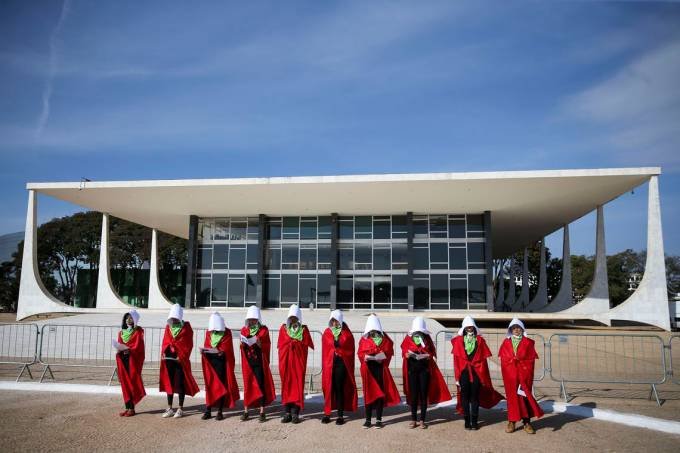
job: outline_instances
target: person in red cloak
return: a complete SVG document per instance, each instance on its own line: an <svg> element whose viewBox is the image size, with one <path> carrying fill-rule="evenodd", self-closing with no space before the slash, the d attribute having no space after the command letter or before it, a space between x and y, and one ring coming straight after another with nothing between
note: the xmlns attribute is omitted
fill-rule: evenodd
<svg viewBox="0 0 680 453"><path fill-rule="evenodd" d="M507 337L502 343L499 351L499 355L506 396L508 412L508 424L506 428L507 433L515 432L515 423L521 419L524 424L524 431L533 435L535 431L530 422L531 417L540 417L544 414L532 394L535 361L538 357L535 348L535 342L526 336L526 332L523 323L515 317L509 324Z"/></svg>
<svg viewBox="0 0 680 453"><path fill-rule="evenodd" d="M436 363L436 350L429 331L423 318L419 316L413 319L411 330L401 343L402 357L402 371L404 392L411 409L411 417L410 428L418 427L417 416L417 410L420 405L420 428L427 429L426 418L428 405L450 400L451 396L444 379Z"/></svg>
<svg viewBox="0 0 680 453"><path fill-rule="evenodd" d="M337 409L336 425L344 425L344 410L357 411L357 392L354 374L354 361L355 347L354 338L348 326L343 320L342 310L334 310L331 314L329 321L329 326L324 332L322 338L322 385L324 397L324 416L321 421L326 424L331 422L330 414L333 409Z"/></svg>
<svg viewBox="0 0 680 453"><path fill-rule="evenodd" d="M118 343L128 347L116 354L117 372L126 409L118 414L122 417L129 417L135 415L135 407L146 394L142 378L142 371L145 355L144 330L137 325L140 317L137 311L134 309L124 315L121 328L117 338Z"/></svg>
<svg viewBox="0 0 680 453"><path fill-rule="evenodd" d="M216 312L210 316L208 329L206 332L201 357L206 396L206 409L201 419L206 420L211 418L211 407L217 406L216 420L223 420L223 407L233 408L239 397L239 390L234 371L235 360L234 356L231 333L225 326L224 320L220 314Z"/></svg>
<svg viewBox="0 0 680 453"><path fill-rule="evenodd" d="M477 430L480 404L483 408L490 409L503 399L502 395L494 389L491 380L487 360L492 354L474 320L470 316L466 316L457 335L451 340L455 377L457 388L457 412L464 416L466 430Z"/></svg>
<svg viewBox="0 0 680 453"><path fill-rule="evenodd" d="M304 390L308 351L308 348L315 349L307 326L302 324L302 313L297 305L291 305L286 322L280 326L277 345L278 349L279 367L281 382L281 391L282 403L287 410L282 418L282 423L300 423L299 413L304 407Z"/></svg>
<svg viewBox="0 0 680 453"><path fill-rule="evenodd" d="M183 322L183 308L178 304L174 304L171 309L165 330L161 348L161 357L159 383L159 390L167 394L168 409L162 414L163 418L179 418L183 416L183 407L185 395L193 396L200 391L191 371L190 356L193 346L193 330L189 322ZM174 392L178 394L179 407L176 413L172 408Z"/></svg>
<svg viewBox="0 0 680 453"><path fill-rule="evenodd" d="M255 306L250 306L247 311L245 324L240 333L240 345L242 372L244 387L244 413L240 416L241 421L249 420L249 407L259 405L259 419L260 423L266 422L265 406L275 400L275 390L270 365L270 356L271 342L267 326L263 325L259 308Z"/></svg>
<svg viewBox="0 0 680 453"><path fill-rule="evenodd" d="M357 354L361 363L360 372L362 380L366 419L363 428L370 428L373 408L376 412L376 422L375 427L379 429L383 427L382 418L383 408L399 404L401 400L398 390L389 369L389 365L394 353L394 348L392 340L383 330L379 319L375 314L371 314L367 320L363 335L360 340Z"/></svg>

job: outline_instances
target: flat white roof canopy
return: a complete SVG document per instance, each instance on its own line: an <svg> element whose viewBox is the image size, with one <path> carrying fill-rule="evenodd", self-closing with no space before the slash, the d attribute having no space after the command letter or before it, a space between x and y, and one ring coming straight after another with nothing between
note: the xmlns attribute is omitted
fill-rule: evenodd
<svg viewBox="0 0 680 453"><path fill-rule="evenodd" d="M27 183L28 189L184 238L188 237L189 214L204 217L250 216L327 215L335 211L341 215L375 215L402 214L407 212L436 214L477 213L491 211L493 257L504 257L573 221L622 194L648 181L651 176L660 174L660 167L642 168L455 173L399 174L298 177L179 180L43 183Z"/></svg>

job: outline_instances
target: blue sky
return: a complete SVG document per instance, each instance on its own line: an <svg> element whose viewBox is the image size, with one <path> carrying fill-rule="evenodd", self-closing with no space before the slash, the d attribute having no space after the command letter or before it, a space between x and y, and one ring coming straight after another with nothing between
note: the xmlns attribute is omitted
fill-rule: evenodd
<svg viewBox="0 0 680 453"><path fill-rule="evenodd" d="M680 56L680 2L394 2L98 2L74 1L0 2L0 163L0 234L23 230L26 210L25 182L54 181L193 178L336 174L662 166L663 174L660 180L666 252L680 255ZM646 188L640 188L605 207L608 252L645 248ZM594 216L590 215L572 224L572 252L594 253ZM40 221L78 211L78 207L40 197ZM559 253L561 239L555 234L549 243Z"/></svg>

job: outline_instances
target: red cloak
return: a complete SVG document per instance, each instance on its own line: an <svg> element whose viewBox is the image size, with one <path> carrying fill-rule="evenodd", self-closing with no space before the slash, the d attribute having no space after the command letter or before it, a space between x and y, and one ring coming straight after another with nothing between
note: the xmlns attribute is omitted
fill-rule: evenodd
<svg viewBox="0 0 680 453"><path fill-rule="evenodd" d="M337 408L336 396L332 394L332 375L334 359L336 355L341 357L348 375L345 380L344 391L344 409L348 411L357 411L358 399L354 371L354 358L355 348L354 337L347 325L343 323L341 332L338 338L339 346L335 348L335 338L330 328L325 329L322 338L322 386L324 397L324 414L329 416L333 409Z"/></svg>
<svg viewBox="0 0 680 453"><path fill-rule="evenodd" d="M222 352L226 365L226 376L219 376L204 353L201 354L202 367L205 385L206 398L206 406L214 406L218 404L220 398L225 397L224 403L224 407L231 408L235 407L235 402L240 399L239 390L234 371L235 359L233 349L231 330L226 330L224 336L215 348ZM206 348L212 348L210 331L206 331L204 346Z"/></svg>
<svg viewBox="0 0 680 453"><path fill-rule="evenodd" d="M129 339L127 343L123 342L121 333L119 331L117 339L118 343L125 344L129 349L129 374L126 369L121 358L123 352L116 353L117 372L122 391L124 402L131 401L135 406L146 394L142 378L142 370L145 358L144 330L140 327L135 327L134 331Z"/></svg>
<svg viewBox="0 0 680 453"><path fill-rule="evenodd" d="M186 395L193 396L199 392L198 386L192 374L190 360L190 355L193 348L193 330L189 322L185 322L177 337L173 337L169 325L166 325L161 348L161 356L164 356L166 349L170 348L170 351L176 354L184 376L184 387ZM160 368L159 387L159 391L169 394L177 393L174 390L167 371L166 360L161 359Z"/></svg>
<svg viewBox="0 0 680 453"><path fill-rule="evenodd" d="M270 404L275 398L275 389L270 366L270 356L271 342L267 326L261 326L255 336L260 340L260 346L255 345L249 346L240 341L241 360L244 388L244 407L250 407L259 403L260 398L264 398L264 405ZM247 355L255 350L258 347L261 351L261 356L264 379L264 394L260 387L247 359ZM245 337L251 337L248 326L244 326L240 333Z"/></svg>
<svg viewBox="0 0 680 453"><path fill-rule="evenodd" d="M359 346L357 354L361 363L360 368L360 372L363 386L364 404L368 405L380 398L385 398L384 407L394 406L400 403L401 399L396 385L389 369L389 365L394 353L393 342L387 334L383 334L383 340L378 347L371 338L362 336L359 342ZM383 373L383 381L384 391L380 387L378 383L374 378L369 369L365 361L365 356L378 354L382 352L386 355L386 359L381 362Z"/></svg>
<svg viewBox="0 0 680 453"><path fill-rule="evenodd" d="M502 343L499 352L499 356L501 363L501 368L505 389L509 421L518 421L529 416L525 401L530 405L533 417L540 417L544 414L534 397L532 392L534 373L534 364L538 356L535 350L535 341L529 338L522 337L515 355L511 339L507 337ZM517 394L519 384L526 395L526 401Z"/></svg>
<svg viewBox="0 0 680 453"><path fill-rule="evenodd" d="M441 372L436 362L436 349L432 340L429 335L423 335L425 342L425 346L417 346L410 335L406 335L401 345L402 355L402 365L403 387L407 402L411 401L409 396L410 394L410 387L408 381L408 362L407 353L409 351L420 354L426 353L430 355L430 359L423 359L428 361L428 365L430 373L430 382L428 392L428 404L436 404L440 402L451 400L451 396Z"/></svg>
<svg viewBox="0 0 680 453"><path fill-rule="evenodd" d="M304 392L306 368L307 364L308 348L315 349L307 326L302 325L303 333L301 341L292 339L288 334L285 323L280 328L277 345L278 349L279 363L279 370L281 381L281 396L283 405L290 403L297 405L302 409L304 408Z"/></svg>
<svg viewBox="0 0 680 453"><path fill-rule="evenodd" d="M502 395L494 389L490 375L487 358L493 356L484 338L478 335L476 338L477 346L473 356L469 360L465 349L463 336L456 336L451 341L453 347L452 352L453 356L455 380L459 382L463 371L467 368L469 377L474 372L479 380L480 385L479 394L479 403L482 408L490 409L503 399ZM460 387L457 385L457 404L456 409L459 414L463 415L464 411L461 403Z"/></svg>

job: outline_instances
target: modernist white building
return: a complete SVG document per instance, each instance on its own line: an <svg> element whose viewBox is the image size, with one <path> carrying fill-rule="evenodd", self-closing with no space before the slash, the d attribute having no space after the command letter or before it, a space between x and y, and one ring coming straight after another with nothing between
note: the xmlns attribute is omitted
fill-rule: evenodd
<svg viewBox="0 0 680 453"><path fill-rule="evenodd" d="M524 319L591 319L608 325L615 320L634 321L670 329L658 182L660 167L606 169L263 178L52 183L29 183L23 262L17 319L48 312L126 311L128 307L112 289L108 261L108 220L110 215L153 228L148 310L167 309L169 303L158 284L157 230L190 240L185 305L189 309L215 308L226 309L256 305L266 308L284 308L293 303L324 309L429 311L428 316L460 318L471 312L478 318L509 319L521 312ZM49 294L39 279L36 258L36 217L38 192L103 213L103 221L96 309L82 309L65 305ZM607 282L603 205L645 183L649 186L646 265L641 284L628 300L611 310ZM521 291L493 291L492 261L525 249L523 273L527 274L526 246L562 228L564 234L562 287L556 297L548 302L545 263L541 263L537 295L530 301L526 277ZM597 211L596 244L596 270L591 291L578 305L572 301L568 224L593 211ZM510 306L511 312L499 311Z"/></svg>

